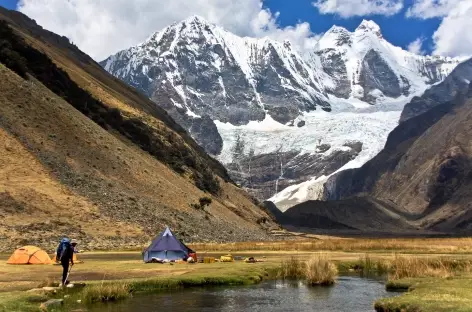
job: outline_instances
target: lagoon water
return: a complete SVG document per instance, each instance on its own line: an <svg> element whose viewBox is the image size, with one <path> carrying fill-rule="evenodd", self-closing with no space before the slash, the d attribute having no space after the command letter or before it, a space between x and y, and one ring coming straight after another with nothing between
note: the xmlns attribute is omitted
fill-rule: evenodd
<svg viewBox="0 0 472 312"><path fill-rule="evenodd" d="M183 311L209 311L235 311L239 312L246 311L256 312L295 311L340 312L367 312L374 311L373 302L377 299L397 295L399 293L386 292L384 284L378 280L347 276L341 276L335 286L327 287L308 287L300 282L266 281L260 284L243 287L209 288L200 288L155 294L137 295L130 299L121 302L96 305L90 307L89 311L95 312L168 311L178 312Z"/></svg>

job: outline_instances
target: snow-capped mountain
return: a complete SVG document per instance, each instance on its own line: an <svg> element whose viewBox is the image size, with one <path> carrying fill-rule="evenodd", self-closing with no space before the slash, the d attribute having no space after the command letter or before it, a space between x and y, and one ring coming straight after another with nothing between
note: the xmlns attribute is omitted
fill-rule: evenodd
<svg viewBox="0 0 472 312"><path fill-rule="evenodd" d="M329 112L330 108L320 74L324 73L315 70L294 50L289 42L281 43L268 39L241 38L205 21L201 17L194 16L154 34L143 43L128 50L122 51L102 62L105 69L117 77L142 91L167 110L179 122L183 124L210 153L218 155L221 150L221 144L215 144L214 140L205 141L205 135L200 135L201 117L209 115L210 119L242 126L250 121L263 121L268 114L277 121L285 124L294 120L302 113L314 110L319 107Z"/></svg>
<svg viewBox="0 0 472 312"><path fill-rule="evenodd" d="M330 175L339 170L360 166L381 151L389 132L397 125L403 105L414 96L422 93L429 86L442 80L459 62L450 58L415 55L392 45L383 39L379 26L370 21L364 21L353 33L335 25L320 39L314 51L302 55L288 42L280 42L265 38L260 39L239 37L198 17L192 17L154 34L141 44L113 55L100 63L107 71L142 91L163 108L193 136L199 144L225 164L236 181L253 191L261 199L269 198L288 187L310 180Z"/></svg>
<svg viewBox="0 0 472 312"><path fill-rule="evenodd" d="M343 98L353 97L372 104L394 98L424 91L427 86L443 80L454 68L459 62L454 59L436 56L422 56L411 53L391 44L383 38L380 28L375 22L364 20L354 32L350 32L343 27L334 26L327 32L323 36L318 42L314 52L316 63L320 57L323 71L329 75L335 85L326 85L327 91L335 96Z"/></svg>

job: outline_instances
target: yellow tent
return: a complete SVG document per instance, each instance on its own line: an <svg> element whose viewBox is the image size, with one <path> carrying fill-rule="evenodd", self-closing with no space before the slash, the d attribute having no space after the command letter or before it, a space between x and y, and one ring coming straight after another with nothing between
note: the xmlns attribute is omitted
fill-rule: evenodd
<svg viewBox="0 0 472 312"><path fill-rule="evenodd" d="M47 253L43 250L37 247L33 246L26 246L16 249L8 260L6 264L52 264L51 260Z"/></svg>

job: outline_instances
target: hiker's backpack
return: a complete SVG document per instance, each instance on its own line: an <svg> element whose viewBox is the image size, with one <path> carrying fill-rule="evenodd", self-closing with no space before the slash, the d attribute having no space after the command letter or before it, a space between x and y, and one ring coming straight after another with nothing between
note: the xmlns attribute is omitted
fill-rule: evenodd
<svg viewBox="0 0 472 312"><path fill-rule="evenodd" d="M65 238L63 238L60 243L57 249L57 253L56 256L57 261L61 261L62 258L66 253L71 246L70 247L70 243L69 239Z"/></svg>

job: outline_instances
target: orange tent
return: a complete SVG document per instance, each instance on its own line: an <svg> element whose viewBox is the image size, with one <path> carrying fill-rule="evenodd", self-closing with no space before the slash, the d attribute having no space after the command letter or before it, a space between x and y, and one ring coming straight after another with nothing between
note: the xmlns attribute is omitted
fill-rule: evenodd
<svg viewBox="0 0 472 312"><path fill-rule="evenodd" d="M25 246L15 250L15 251L8 260L6 264L53 264L50 258L46 252L39 248L34 246Z"/></svg>

